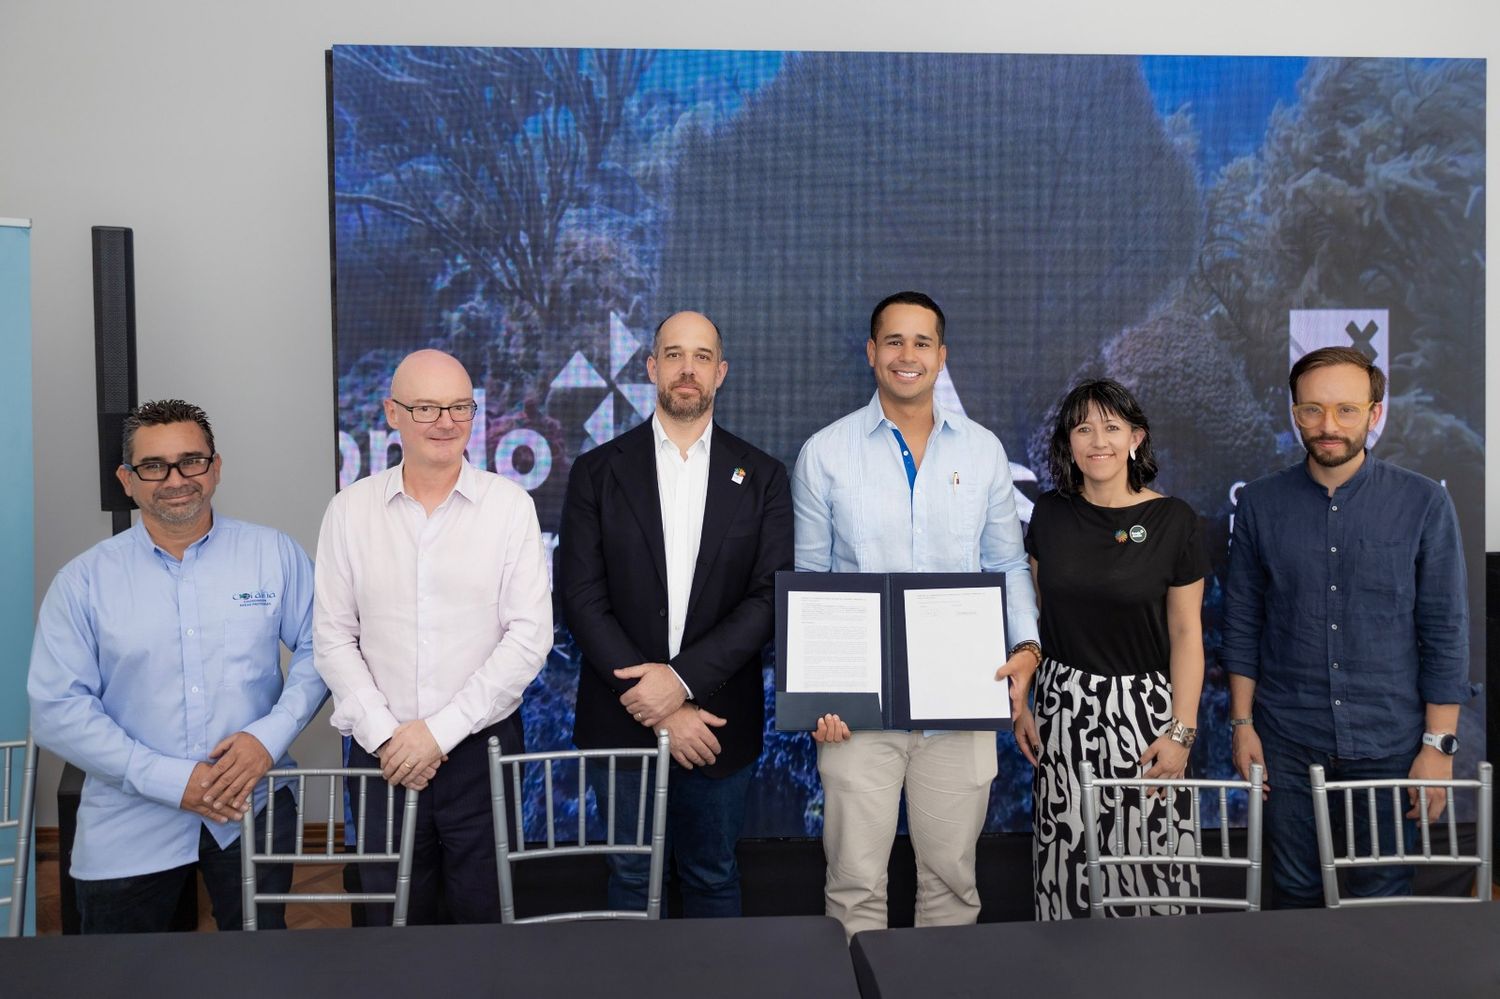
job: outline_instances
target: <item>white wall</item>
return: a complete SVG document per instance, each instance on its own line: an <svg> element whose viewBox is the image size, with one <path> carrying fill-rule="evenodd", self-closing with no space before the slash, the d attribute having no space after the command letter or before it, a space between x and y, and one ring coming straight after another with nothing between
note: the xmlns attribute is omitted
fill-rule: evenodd
<svg viewBox="0 0 1500 999"><path fill-rule="evenodd" d="M33 218L33 308L38 600L62 564L109 531L109 517L97 509L89 226L101 223L134 227L141 398L184 395L209 409L226 463L216 505L230 514L282 527L311 551L334 480L327 164L323 51L333 44L371 43L1163 53L1500 57L1500 7L1491 0L1243 0L1234 4L1205 0L1057 0L1035 3L764 0L733 5L673 0L553 0L527 4L472 0L312 0L251 3L220 0L0 0L0 215ZM326 762L337 756L337 741L320 719L297 747L300 760ZM56 760L42 772L39 825L55 825ZM1487 549L1500 549L1500 503L1487 516ZM1500 433L1500 415L1491 399L1486 436ZM1500 467L1490 467L1488 491L1500 490ZM1487 372L1500 368L1500 351L1490 350ZM1496 133L1495 101L1489 101L1489 131Z"/></svg>

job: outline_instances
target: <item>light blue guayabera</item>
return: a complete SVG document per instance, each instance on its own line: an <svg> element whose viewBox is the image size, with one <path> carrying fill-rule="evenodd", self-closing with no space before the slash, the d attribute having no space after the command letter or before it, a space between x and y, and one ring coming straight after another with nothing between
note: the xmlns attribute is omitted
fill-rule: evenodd
<svg viewBox="0 0 1500 999"><path fill-rule="evenodd" d="M32 423L29 223L0 221L0 399L4 400L11 429L7 455L9 487L0 492L0 564L8 568L0 577L0 740L25 738L28 715L25 694L26 664L31 641L34 600L34 519ZM0 833L0 854L8 855L13 848L14 832ZM34 932L34 904L28 902L26 932ZM0 894L8 894L8 884Z"/></svg>
<svg viewBox="0 0 1500 999"><path fill-rule="evenodd" d="M281 531L233 520L216 512L210 533L188 547L181 562L154 545L142 523L89 549L59 571L39 609L28 687L37 742L75 763L86 772L71 870L76 879L116 878L159 871L196 861L204 823L222 848L239 836L238 823L214 824L178 807L196 761L205 761L221 739L242 730L257 738L281 768L293 765L286 751L323 702L327 690L312 664L312 564L300 547ZM279 662L282 644L293 652L284 681ZM265 785L256 787L256 809L264 806Z"/></svg>

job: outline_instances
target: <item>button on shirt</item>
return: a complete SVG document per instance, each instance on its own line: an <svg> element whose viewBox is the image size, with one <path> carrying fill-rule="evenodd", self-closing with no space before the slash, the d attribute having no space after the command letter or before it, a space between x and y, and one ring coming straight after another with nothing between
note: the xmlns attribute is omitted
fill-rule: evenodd
<svg viewBox="0 0 1500 999"><path fill-rule="evenodd" d="M71 869L73 878L93 880L153 873L196 861L203 826L225 847L239 837L239 822L215 823L179 807L193 769L225 737L244 730L260 741L278 766L292 766L287 748L319 708L328 691L312 665L312 565L300 547L282 532L216 515L210 532L187 548L181 561L155 545L142 524L92 547L59 571L39 611L28 684L36 741L86 771ZM280 666L280 645L293 651L285 679ZM256 786L256 809L264 807L264 783Z"/></svg>
<svg viewBox="0 0 1500 999"><path fill-rule="evenodd" d="M339 493L330 504L319 535L314 632L316 662L336 700L332 724L373 754L403 722L423 719L444 754L472 734L510 715L519 706L524 690L540 670L553 643L549 579L534 504L524 489L498 475L474 469L465 461L453 491L431 514L403 488L402 465L359 481Z"/></svg>
<svg viewBox="0 0 1500 999"><path fill-rule="evenodd" d="M708 477L710 444L714 424L709 421L700 437L689 446L686 458L666 434L657 414L651 420L655 445L656 467L667 572L669 657L674 658L680 653L694 572L701 541ZM690 698L692 692L678 676Z"/></svg>
<svg viewBox="0 0 1500 999"><path fill-rule="evenodd" d="M1244 486L1239 495L1230 554L1221 659L1227 671L1255 679L1255 718L1284 738L1316 750L1351 759L1380 758L1417 750L1425 723L1425 704L1460 704L1470 699L1466 578L1455 511L1446 491L1436 482L1367 454L1359 470L1330 497L1302 463Z"/></svg>
<svg viewBox="0 0 1500 999"><path fill-rule="evenodd" d="M1005 572L1006 578L1008 645L1037 638L1037 608L1015 502L1009 462L996 435L962 415L946 413L934 405L935 424L916 475L910 480L893 422L885 417L877 392L868 405L823 429L806 442L796 463L792 487L796 528L796 566L798 570L844 572Z"/></svg>

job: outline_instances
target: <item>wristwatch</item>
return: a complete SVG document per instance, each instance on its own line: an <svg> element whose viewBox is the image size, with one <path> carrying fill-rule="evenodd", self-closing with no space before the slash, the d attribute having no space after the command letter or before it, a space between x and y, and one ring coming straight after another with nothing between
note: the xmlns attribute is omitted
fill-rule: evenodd
<svg viewBox="0 0 1500 999"><path fill-rule="evenodd" d="M1446 756L1452 756L1457 753L1459 746L1459 741L1455 734L1447 733L1426 732L1422 737L1422 745L1434 747Z"/></svg>
<svg viewBox="0 0 1500 999"><path fill-rule="evenodd" d="M1196 728L1188 726L1174 717L1170 722L1165 733L1170 740L1189 748L1194 744L1196 737Z"/></svg>

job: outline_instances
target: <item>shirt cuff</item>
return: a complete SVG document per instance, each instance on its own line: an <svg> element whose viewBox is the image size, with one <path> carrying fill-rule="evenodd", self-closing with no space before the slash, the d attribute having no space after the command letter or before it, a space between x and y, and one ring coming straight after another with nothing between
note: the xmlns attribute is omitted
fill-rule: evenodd
<svg viewBox="0 0 1500 999"><path fill-rule="evenodd" d="M196 761L171 757L151 752L149 758L138 768L138 772L131 775L130 783L142 796L179 809L196 765Z"/></svg>
<svg viewBox="0 0 1500 999"><path fill-rule="evenodd" d="M425 720L427 727L443 754L448 754L465 738L472 733L473 725L462 713L456 705L450 703Z"/></svg>
<svg viewBox="0 0 1500 999"><path fill-rule="evenodd" d="M375 755L379 747L389 739L400 723L387 708L383 708L368 710L361 719L354 724L351 734L368 753Z"/></svg>
<svg viewBox="0 0 1500 999"><path fill-rule="evenodd" d="M1220 657L1220 665L1229 673L1246 677L1252 680L1258 680L1259 674L1258 665L1253 663L1240 660L1231 660Z"/></svg>
<svg viewBox="0 0 1500 999"><path fill-rule="evenodd" d="M1438 705L1453 704L1464 705L1482 692L1482 685L1471 684L1467 679L1459 680L1424 679L1419 681L1419 692L1424 704L1434 704Z"/></svg>
<svg viewBox="0 0 1500 999"><path fill-rule="evenodd" d="M296 734L296 726L286 719L279 718L273 713L244 726L243 731L257 739L267 751L273 762L273 767L287 753Z"/></svg>
<svg viewBox="0 0 1500 999"><path fill-rule="evenodd" d="M667 663L667 668L671 671L681 685L685 693L685 696L688 701L692 701L694 697L692 690L676 669Z"/></svg>

